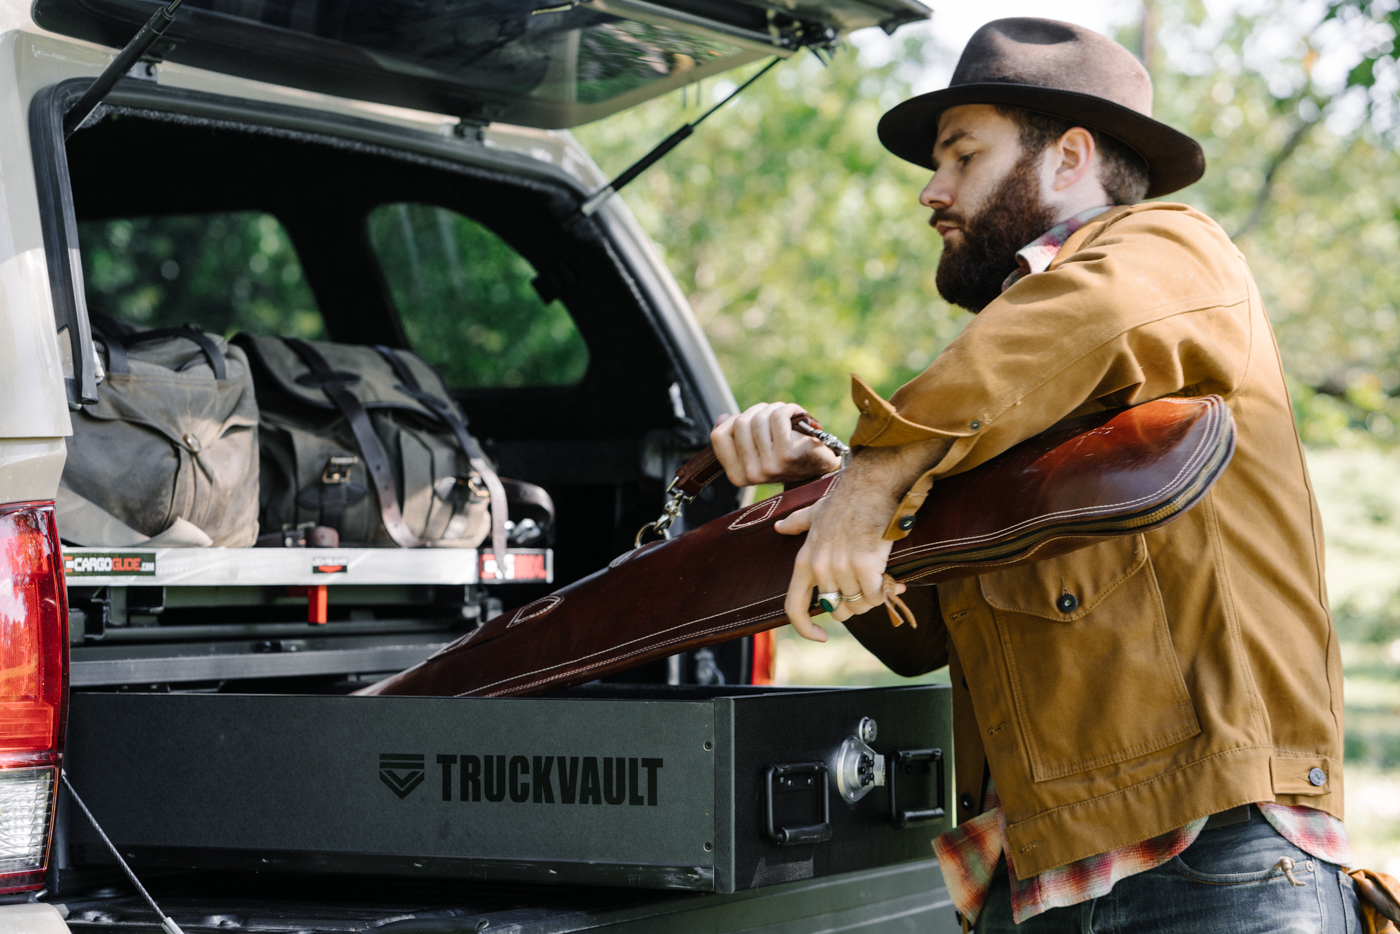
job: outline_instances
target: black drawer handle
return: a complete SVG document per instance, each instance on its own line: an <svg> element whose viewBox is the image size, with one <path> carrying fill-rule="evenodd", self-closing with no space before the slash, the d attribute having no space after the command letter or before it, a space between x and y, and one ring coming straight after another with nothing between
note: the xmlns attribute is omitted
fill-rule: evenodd
<svg viewBox="0 0 1400 934"><path fill-rule="evenodd" d="M767 769L765 784L765 828L769 839L779 846L814 844L829 841L833 835L829 814L829 784L828 767L824 762L771 766ZM774 796L775 789L782 791L794 791L812 787L818 797L820 812L820 823L796 827L775 827Z"/></svg>
<svg viewBox="0 0 1400 934"><path fill-rule="evenodd" d="M890 754L889 766L886 771L886 780L889 796L891 821L897 830L945 818L945 809L941 806L924 809L901 809L898 804L897 789L897 776L901 771L911 775L916 764L927 763L931 777L936 783L936 801L943 802L945 793L942 749L898 750Z"/></svg>

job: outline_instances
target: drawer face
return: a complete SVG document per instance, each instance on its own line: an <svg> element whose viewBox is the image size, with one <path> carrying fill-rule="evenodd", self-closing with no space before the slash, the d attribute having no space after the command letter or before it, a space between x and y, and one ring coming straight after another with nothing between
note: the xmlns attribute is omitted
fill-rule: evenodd
<svg viewBox="0 0 1400 934"><path fill-rule="evenodd" d="M711 703L604 700L492 700L441 698L333 698L273 696L77 694L71 700L68 766L76 788L118 846L312 854L369 857L375 855L533 863L606 862L682 868L699 882L710 875L714 838L714 741ZM75 820L74 839L85 841L91 835Z"/></svg>
<svg viewBox="0 0 1400 934"><path fill-rule="evenodd" d="M733 879L738 890L931 857L933 839L952 827L951 692L939 686L896 689L825 691L758 698L737 698L733 702ZM829 841L777 845L767 835L768 770L772 767L818 761L828 763L827 813L831 830ZM875 737L868 744L886 764L885 785L873 787L855 803L845 800L838 789L834 753L866 718L875 723ZM814 822L820 815L815 796L800 783L793 789L775 788L772 794L775 824L792 827ZM894 766L893 754L932 750L939 754ZM891 783L897 793L893 810L906 816L900 827L891 810Z"/></svg>
<svg viewBox="0 0 1400 934"><path fill-rule="evenodd" d="M949 692L939 685L892 689L655 689L647 695L509 699L183 694L75 693L71 700L66 762L71 779L105 830L136 866L322 872L592 884L728 892L929 858L931 839L950 825L951 756ZM837 786L841 748L867 717L879 726L867 750L891 772L895 755L922 749L925 757L899 773L895 810L923 817L897 827L887 784L851 803ZM76 808L65 823L75 866L109 859ZM772 799L774 831L794 831L794 838L782 846L769 834L768 798ZM795 767L796 784L772 779Z"/></svg>

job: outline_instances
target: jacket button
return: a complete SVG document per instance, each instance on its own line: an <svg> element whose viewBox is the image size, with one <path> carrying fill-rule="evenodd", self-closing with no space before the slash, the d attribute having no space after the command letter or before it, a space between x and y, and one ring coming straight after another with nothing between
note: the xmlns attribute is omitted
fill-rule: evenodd
<svg viewBox="0 0 1400 934"><path fill-rule="evenodd" d="M903 531L908 531L914 527L917 518L913 515L908 515L899 519L897 524L899 529Z"/></svg>
<svg viewBox="0 0 1400 934"><path fill-rule="evenodd" d="M1066 593L1061 595L1056 602L1057 608L1062 612L1067 614L1075 611L1080 603L1074 595Z"/></svg>
<svg viewBox="0 0 1400 934"><path fill-rule="evenodd" d="M960 806L966 811L971 812L974 804L973 797L969 794L963 794L959 799Z"/></svg>
<svg viewBox="0 0 1400 934"><path fill-rule="evenodd" d="M1327 775L1323 769L1314 767L1308 772L1308 779L1312 785L1320 787L1326 784L1327 780Z"/></svg>
<svg viewBox="0 0 1400 934"><path fill-rule="evenodd" d="M981 425L980 420L974 420L970 422L970 428L975 431L980 429Z"/></svg>

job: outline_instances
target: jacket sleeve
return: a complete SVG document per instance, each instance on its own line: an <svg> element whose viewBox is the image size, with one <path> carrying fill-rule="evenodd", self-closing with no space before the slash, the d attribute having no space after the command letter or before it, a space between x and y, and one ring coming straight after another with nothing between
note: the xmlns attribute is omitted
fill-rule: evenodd
<svg viewBox="0 0 1400 934"><path fill-rule="evenodd" d="M850 618L844 624L862 645L895 673L905 677L914 677L948 665L948 635L939 610L936 587L920 586L907 589L902 597L915 616L919 626L892 626L884 607L877 607L863 615Z"/></svg>
<svg viewBox="0 0 1400 934"><path fill-rule="evenodd" d="M920 480L925 487L935 478L968 470L1071 415L1139 404L1162 396L1216 393L1229 397L1245 382L1251 339L1249 288L1242 259L1217 224L1184 205L1153 205L1080 230L1090 236L1071 239L1049 270L1023 278L980 313L927 369L886 401L853 375L853 397L861 412L852 447L899 445L941 437L954 440L946 455Z"/></svg>

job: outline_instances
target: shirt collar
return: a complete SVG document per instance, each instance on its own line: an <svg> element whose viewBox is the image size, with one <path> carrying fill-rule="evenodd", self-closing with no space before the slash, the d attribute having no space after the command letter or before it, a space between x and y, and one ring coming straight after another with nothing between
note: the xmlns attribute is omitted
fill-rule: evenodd
<svg viewBox="0 0 1400 934"><path fill-rule="evenodd" d="M1087 209L1056 225L1042 235L1025 246L1015 254L1018 266L1002 283L1003 292L1022 278L1028 275L1045 271L1066 241L1087 222L1111 209L1111 204Z"/></svg>

